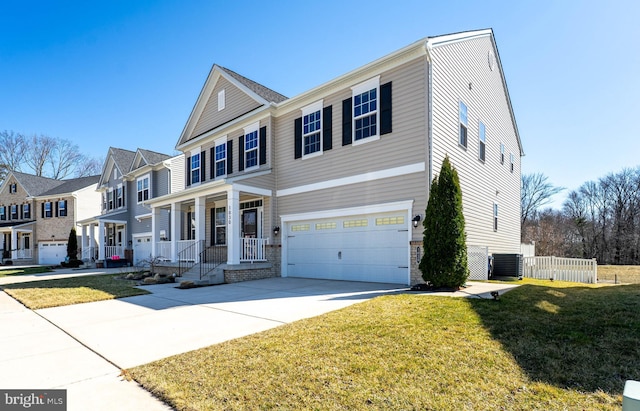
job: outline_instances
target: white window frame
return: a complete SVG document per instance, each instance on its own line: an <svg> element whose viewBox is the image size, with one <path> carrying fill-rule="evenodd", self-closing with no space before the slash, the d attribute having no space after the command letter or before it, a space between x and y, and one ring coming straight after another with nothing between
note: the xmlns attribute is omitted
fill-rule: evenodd
<svg viewBox="0 0 640 411"><path fill-rule="evenodd" d="M486 128L485 124L481 121L479 121L478 124L478 136L479 140L478 153L478 159L484 163L486 160Z"/></svg>
<svg viewBox="0 0 640 411"><path fill-rule="evenodd" d="M66 217L68 214L67 205L67 201L65 200L59 200L58 203L58 217Z"/></svg>
<svg viewBox="0 0 640 411"><path fill-rule="evenodd" d="M510 169L511 173L513 173L515 168L515 157L513 153L510 153Z"/></svg>
<svg viewBox="0 0 640 411"><path fill-rule="evenodd" d="M323 153L323 100L320 100L303 108L302 109L302 158L306 159L318 156ZM305 117L315 113L319 113L319 129L305 133ZM319 143L319 150L306 154L307 139L317 134L318 135Z"/></svg>
<svg viewBox="0 0 640 411"><path fill-rule="evenodd" d="M28 219L32 218L31 217L31 213L30 204L27 203L22 205L22 210L23 218Z"/></svg>
<svg viewBox="0 0 640 411"><path fill-rule="evenodd" d="M52 218L53 216L53 203L50 201L48 201L44 203L44 218ZM48 207L48 211L47 209Z"/></svg>
<svg viewBox="0 0 640 411"><path fill-rule="evenodd" d="M222 90L218 92L218 111L222 111L226 106L225 89L222 89Z"/></svg>
<svg viewBox="0 0 640 411"><path fill-rule="evenodd" d="M467 149L468 145L468 106L461 100L459 100L459 116L458 139L458 144L465 149ZM463 138L463 134L462 132L464 126L464 141Z"/></svg>
<svg viewBox="0 0 640 411"><path fill-rule="evenodd" d="M505 147L504 143L500 143L500 163L503 164L504 164L505 156Z"/></svg>
<svg viewBox="0 0 640 411"><path fill-rule="evenodd" d="M213 157L214 155L214 168L215 178L224 177L227 175L227 164L228 154L227 139L226 135L221 138L216 140L215 143ZM218 159L218 147L224 146L223 151L224 149L224 158ZM218 167L219 163L223 164L222 166L223 170L223 174L218 174Z"/></svg>
<svg viewBox="0 0 640 411"><path fill-rule="evenodd" d="M141 176L136 179L136 185L137 203L140 204L147 200L151 198L150 189L150 174L146 174ZM144 195L146 191L146 199ZM144 186L146 181L146 187Z"/></svg>
<svg viewBox="0 0 640 411"><path fill-rule="evenodd" d="M6 221L7 219L7 213L6 206L2 205L4 206L0 206L0 221Z"/></svg>
<svg viewBox="0 0 640 411"><path fill-rule="evenodd" d="M9 193L14 194L12 193L17 193L17 184L15 183L11 183L9 187Z"/></svg>
<svg viewBox="0 0 640 411"><path fill-rule="evenodd" d="M497 203L493 203L493 229L494 231L498 231L498 205Z"/></svg>
<svg viewBox="0 0 640 411"><path fill-rule="evenodd" d="M122 184L118 184L116 187L114 204L115 208L123 208L124 206L124 196L123 191L124 189Z"/></svg>
<svg viewBox="0 0 640 411"><path fill-rule="evenodd" d="M244 159L245 171L259 168L259 153L260 147L259 126L259 122L257 122L245 128L244 129L244 135L243 139L244 149ZM250 150L247 150L247 137L255 132L256 143L254 148L253 146ZM249 166L248 157L249 159L249 153L255 153L255 165Z"/></svg>
<svg viewBox="0 0 640 411"><path fill-rule="evenodd" d="M380 139L380 76L376 76L364 82L352 87L352 102L351 107L352 113L352 145L357 145L375 141ZM356 116L355 112L356 102L356 96L357 96L374 89L376 90L376 105L375 110L371 110L364 114ZM374 115L375 114L376 124L376 133L356 140L356 126L357 120Z"/></svg>
<svg viewBox="0 0 640 411"><path fill-rule="evenodd" d="M19 219L19 215L18 206L16 205L11 205L10 208L10 214L11 220L17 220ZM15 212L14 214L14 210L15 208ZM15 219L14 217L15 214Z"/></svg>
<svg viewBox="0 0 640 411"><path fill-rule="evenodd" d="M201 167L203 166L201 156L201 148L192 151L189 166L190 177L191 185L199 184L201 179ZM198 167L196 168L193 167L194 163L194 158L197 158L198 162ZM194 176L194 171L198 170L195 175L197 176L197 181L195 181Z"/></svg>

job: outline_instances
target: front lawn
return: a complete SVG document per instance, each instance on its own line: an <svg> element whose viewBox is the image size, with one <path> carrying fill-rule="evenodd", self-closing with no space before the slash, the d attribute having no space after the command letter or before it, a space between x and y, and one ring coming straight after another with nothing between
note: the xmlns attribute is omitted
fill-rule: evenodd
<svg viewBox="0 0 640 411"><path fill-rule="evenodd" d="M172 357L128 370L129 374L146 388L179 410L256 409L483 409L537 409L541 410L582 409L619 410L625 379L640 379L640 286L597 287L556 282L524 280L522 286L501 296L499 301L462 299L414 294L381 297L318 317L300 321L258 334Z"/></svg>
<svg viewBox="0 0 640 411"><path fill-rule="evenodd" d="M2 286L4 291L31 309L38 309L118 298L147 294L147 291L135 287L136 282L115 278L119 275L107 275L85 276L11 284Z"/></svg>
<svg viewBox="0 0 640 411"><path fill-rule="evenodd" d="M10 276L17 275L24 275L44 273L53 271L48 267L17 267L14 269L4 269L0 270L0 277Z"/></svg>

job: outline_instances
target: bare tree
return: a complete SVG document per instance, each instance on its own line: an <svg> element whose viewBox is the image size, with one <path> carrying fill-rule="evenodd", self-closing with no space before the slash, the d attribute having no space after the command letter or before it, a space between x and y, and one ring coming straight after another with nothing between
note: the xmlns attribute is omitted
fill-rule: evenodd
<svg viewBox="0 0 640 411"><path fill-rule="evenodd" d="M85 157L75 168L74 177L83 177L101 174L104 162L104 158L93 158Z"/></svg>
<svg viewBox="0 0 640 411"><path fill-rule="evenodd" d="M26 152L26 142L25 137L21 134L5 130L0 133L0 180L4 180L8 171L21 171L20 168L24 161Z"/></svg>
<svg viewBox="0 0 640 411"><path fill-rule="evenodd" d="M523 228L528 219L532 218L537 211L542 207L550 203L552 196L564 190L564 188L554 186L548 181L548 177L541 173L536 173L532 174L522 174L521 204L521 225Z"/></svg>
<svg viewBox="0 0 640 411"><path fill-rule="evenodd" d="M26 154L25 158L25 162L33 171L36 176L45 176L45 167L51 155L57 144L57 142L54 138L44 135L33 135L29 140L29 149Z"/></svg>
<svg viewBox="0 0 640 411"><path fill-rule="evenodd" d="M47 159L47 162L49 166L50 177L56 179L63 179L72 174L72 173L79 164L85 162L85 156L80 152L79 147L68 140L63 139L59 139L52 148Z"/></svg>

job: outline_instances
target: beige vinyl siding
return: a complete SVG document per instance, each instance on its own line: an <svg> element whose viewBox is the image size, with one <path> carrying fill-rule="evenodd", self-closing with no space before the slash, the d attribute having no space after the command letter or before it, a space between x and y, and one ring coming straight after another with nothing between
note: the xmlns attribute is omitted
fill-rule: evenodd
<svg viewBox="0 0 640 411"><path fill-rule="evenodd" d="M221 125L242 115L262 105L242 91L226 79L221 76L213 89L205 106L189 138L193 138L203 133ZM218 94L223 88L225 92L226 107L222 110L218 112Z"/></svg>
<svg viewBox="0 0 640 411"><path fill-rule="evenodd" d="M488 62L488 51L495 52L491 37L479 38L435 47L432 51L433 65L433 176L438 174L443 160L447 154L458 172L463 195L463 204L467 233L467 244L488 246L491 253L519 253L520 229L520 151L506 96L498 60L491 72ZM459 100L466 104L468 120L467 146L466 150L458 144L459 122ZM484 163L479 160L478 130L479 120L486 125L486 159ZM498 232L493 231L493 203L498 203L499 212ZM514 173L510 172L509 153L513 153L516 160ZM505 164L500 164L500 143L505 144Z"/></svg>
<svg viewBox="0 0 640 411"><path fill-rule="evenodd" d="M428 197L427 177L425 172L415 173L397 177L386 178L378 180L325 189L312 192L277 197L278 215L285 215L363 206L368 205L376 205L400 201L413 200L412 216L417 214L424 215ZM413 240L422 240L422 228L412 229Z"/></svg>
<svg viewBox="0 0 640 411"><path fill-rule="evenodd" d="M332 105L332 149L324 152L319 156L307 159L294 159L294 120L302 115L299 108L276 118L277 150L275 154L278 190L287 189L330 180L420 163L427 164L426 95L427 80L425 59L421 58L380 74L380 85L392 81L392 108L393 132L381 136L379 140L357 145L342 146L342 101L353 96L350 87L323 98L325 107ZM415 182L415 175L386 179L361 185L346 186L300 195L286 196L278 200L278 211L280 215L312 210L348 207L425 196L427 189L426 172L418 173L420 182ZM300 200L301 204L289 204Z"/></svg>

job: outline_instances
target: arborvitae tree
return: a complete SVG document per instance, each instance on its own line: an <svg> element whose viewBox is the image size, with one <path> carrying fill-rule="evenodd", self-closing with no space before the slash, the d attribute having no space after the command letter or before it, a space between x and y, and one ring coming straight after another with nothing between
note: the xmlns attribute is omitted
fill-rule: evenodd
<svg viewBox="0 0 640 411"><path fill-rule="evenodd" d="M77 260L77 254L78 248L76 231L73 227L70 232L70 233L67 246L67 256L69 257L69 261Z"/></svg>
<svg viewBox="0 0 640 411"><path fill-rule="evenodd" d="M465 283L469 275L465 230L465 223L462 211L462 196L457 171L452 166L447 155L442 165L438 178L433 180L428 203L425 213L423 246L424 253L419 266L424 280L429 284L435 287L459 288Z"/></svg>

